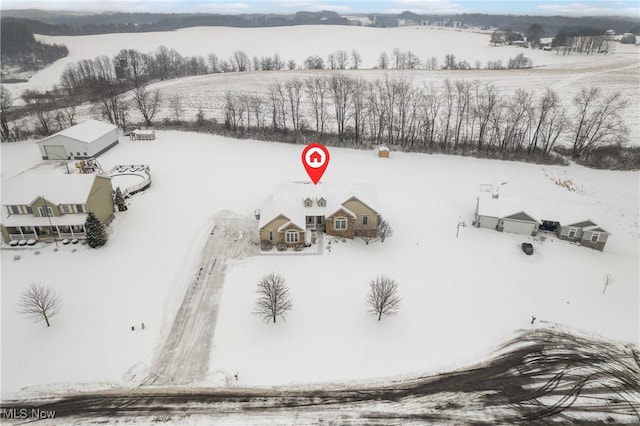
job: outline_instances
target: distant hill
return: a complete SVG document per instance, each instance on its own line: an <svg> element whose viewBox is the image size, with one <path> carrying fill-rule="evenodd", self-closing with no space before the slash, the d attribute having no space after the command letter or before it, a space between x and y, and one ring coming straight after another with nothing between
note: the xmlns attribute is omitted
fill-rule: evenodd
<svg viewBox="0 0 640 426"><path fill-rule="evenodd" d="M17 68L18 71L25 71L38 69L60 58L68 55L68 51L65 46L44 44L35 40L32 28L46 28L51 26L35 21L16 20L9 18L3 18L0 29L0 44L2 67L4 69L12 67Z"/></svg>
<svg viewBox="0 0 640 426"><path fill-rule="evenodd" d="M355 25L350 20L332 11L307 12L301 11L294 14L242 14L236 15L177 13L98 13L49 11L32 9L2 11L2 19L11 18L19 20L25 24L28 30L36 34L55 35L81 35L124 32L138 32L167 31L197 26L264 27L304 25ZM468 14L441 15L421 14L406 11L399 14L371 14L349 15L367 17L378 27L391 27L403 24L414 25L470 26L484 28L510 27L513 31L524 33L534 23L540 24L544 31L543 36L555 36L561 28L588 28L611 29L620 34L630 32L637 33L640 19L629 17L586 17Z"/></svg>
<svg viewBox="0 0 640 426"><path fill-rule="evenodd" d="M74 13L67 14L33 10L8 10L2 12L3 19L8 18L20 19L35 33L49 35L82 35L125 32L138 32L167 31L198 26L260 27L290 26L297 25L349 25L349 20L340 16L335 12L328 11L312 12L298 12L292 15L259 14L243 15L200 14L116 13L106 13L86 15Z"/></svg>

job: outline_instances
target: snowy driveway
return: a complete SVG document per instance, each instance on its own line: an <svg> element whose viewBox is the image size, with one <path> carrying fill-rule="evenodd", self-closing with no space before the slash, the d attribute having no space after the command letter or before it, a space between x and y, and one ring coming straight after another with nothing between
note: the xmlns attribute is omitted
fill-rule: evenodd
<svg viewBox="0 0 640 426"><path fill-rule="evenodd" d="M257 233L255 219L246 217L240 217L229 212L223 212L216 215L214 225L202 251L197 265L166 340L154 357L154 361L143 384L152 385L187 384L203 379L208 372L211 348L219 307L220 295L227 263L231 259L236 259L257 253Z"/></svg>

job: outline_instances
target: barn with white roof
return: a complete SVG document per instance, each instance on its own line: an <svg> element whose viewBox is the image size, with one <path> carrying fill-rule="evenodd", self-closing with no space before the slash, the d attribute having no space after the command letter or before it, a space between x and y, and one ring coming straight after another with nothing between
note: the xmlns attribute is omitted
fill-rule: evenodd
<svg viewBox="0 0 640 426"><path fill-rule="evenodd" d="M41 155L44 160L61 160L84 159L98 156L118 143L117 126L112 124L103 122L96 120L89 120L82 123L72 126L39 141L37 141Z"/></svg>

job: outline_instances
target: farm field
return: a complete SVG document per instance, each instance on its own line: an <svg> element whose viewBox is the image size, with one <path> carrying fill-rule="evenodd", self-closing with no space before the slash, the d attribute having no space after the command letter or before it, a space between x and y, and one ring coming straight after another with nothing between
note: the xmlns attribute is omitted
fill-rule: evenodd
<svg viewBox="0 0 640 426"><path fill-rule="evenodd" d="M523 52L532 59L535 66L581 63L585 61L595 63L600 60L579 55L564 56L549 52L511 47L494 47L489 43L490 33L449 29L441 27L413 27L377 28L350 26L295 26L291 27L256 28L205 27L188 28L167 32L128 34L109 34L86 36L37 36L38 40L48 43L65 44L70 54L35 74L29 82L10 85L17 94L26 89L47 90L57 83L66 65L84 59L92 59L101 55L113 56L123 49L136 49L144 53L152 51L163 45L174 49L184 56L202 55L206 58L211 52L224 59L230 58L235 50L243 50L251 57L271 56L278 53L285 62L293 58L300 67L308 56L317 55L324 58L338 50L357 50L362 56L362 68L372 68L377 65L379 55L383 50L390 54L394 48L411 51L423 61L435 56L441 65L446 54L454 54L458 60L465 60L472 65L479 60L484 66L488 60L500 60L506 64L507 60ZM616 52L621 46L616 45Z"/></svg>
<svg viewBox="0 0 640 426"><path fill-rule="evenodd" d="M227 269L205 384L217 386L239 372L239 385L256 386L396 377L453 368L484 358L519 330L540 326L578 330L618 341L638 344L639 329L638 256L639 181L635 172L596 171L577 166L555 167L437 155L393 153L390 159L380 159L371 151L331 148L331 161L323 182L376 182L380 210L396 231L386 242L336 241L321 256L254 256L232 261ZM99 250L43 247L39 256L28 250L20 252L21 260L13 260L14 250L2 249L2 395L32 395L50 390L136 385L142 380L169 329L202 244L219 210L250 217L277 183L307 180L299 160L302 146L234 139L194 133L158 131L156 142L137 142L126 139L98 159L105 170L119 164L150 164L153 186L130 200L129 211L117 214L108 244ZM507 182L510 193L559 209L575 209L613 233L603 253L550 238L533 242L530 237L465 227L455 239L456 225L461 219L470 225L480 185ZM283 274L290 285L295 307L284 323L265 324L252 314L257 279L271 270ZM22 318L15 309L17 297L32 280L54 287L63 299L63 308L50 329ZM368 281L381 273L398 280L403 301L398 315L380 323L367 315L364 301ZM63 173L65 168L56 161L42 167L34 142L26 141L1 145L3 181L29 167ZM534 243L535 255L525 257L518 245L525 240ZM602 281L605 274L612 274L615 283L602 295ZM569 190L555 182L571 182Z"/></svg>

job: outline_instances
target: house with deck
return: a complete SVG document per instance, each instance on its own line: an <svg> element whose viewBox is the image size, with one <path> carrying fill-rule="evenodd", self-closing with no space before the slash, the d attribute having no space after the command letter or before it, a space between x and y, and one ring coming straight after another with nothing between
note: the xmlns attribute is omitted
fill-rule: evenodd
<svg viewBox="0 0 640 426"><path fill-rule="evenodd" d="M107 223L112 219L114 211L113 190L110 177L91 174L62 174L27 171L4 182L2 186L2 212L0 226L4 242L8 243L13 240L38 240L43 241L70 239L86 239L85 223L88 212L93 212L102 223Z"/></svg>
<svg viewBox="0 0 640 426"><path fill-rule="evenodd" d="M73 126L72 126L36 142L39 147L42 159L47 160L61 160L84 159L98 156L114 146L118 143L117 126L96 120L89 120Z"/></svg>
<svg viewBox="0 0 640 426"><path fill-rule="evenodd" d="M310 244L315 241L319 233L352 239L357 236L376 235L381 218L377 205L377 192L374 184L329 184L321 183L317 185L303 182L276 185L271 196L267 199L260 211L259 230L261 242L275 245L283 243L291 247Z"/></svg>

